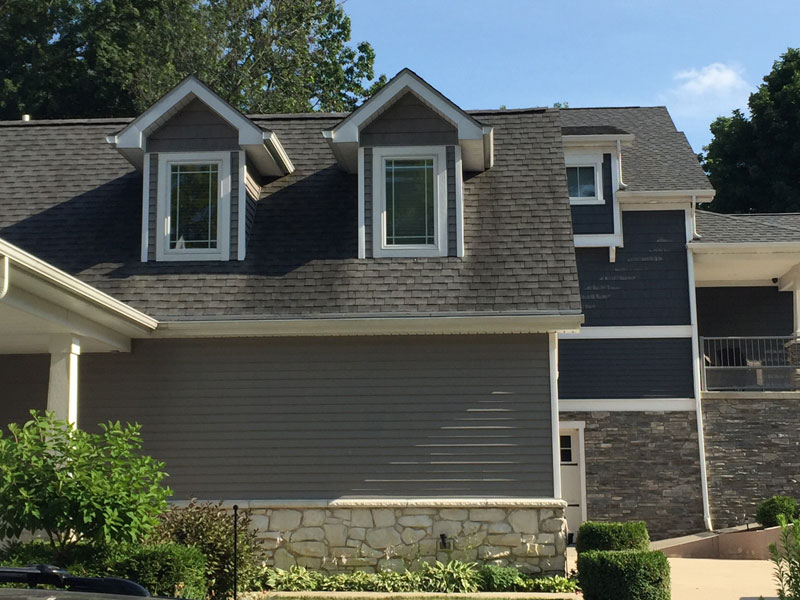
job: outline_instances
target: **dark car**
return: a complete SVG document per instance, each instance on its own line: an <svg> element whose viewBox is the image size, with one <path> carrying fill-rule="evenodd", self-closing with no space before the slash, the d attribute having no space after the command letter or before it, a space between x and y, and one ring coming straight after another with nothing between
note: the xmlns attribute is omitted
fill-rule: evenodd
<svg viewBox="0 0 800 600"><path fill-rule="evenodd" d="M0 600L18 599L23 600L114 600L114 598L130 600L131 596L151 597L149 591L138 583L125 579L109 577L77 577L63 569L49 565L33 565L26 567L0 567L0 584L20 584L28 586L27 588L0 588ZM45 586L58 589L36 589L40 586Z"/></svg>

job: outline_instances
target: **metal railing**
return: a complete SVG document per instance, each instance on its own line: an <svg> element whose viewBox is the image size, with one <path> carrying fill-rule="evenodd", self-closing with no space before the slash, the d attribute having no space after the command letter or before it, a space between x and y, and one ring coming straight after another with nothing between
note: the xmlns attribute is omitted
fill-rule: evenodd
<svg viewBox="0 0 800 600"><path fill-rule="evenodd" d="M800 340L795 336L772 336L768 337L700 337L703 364L702 375L703 390L711 391L787 391L800 390Z"/></svg>

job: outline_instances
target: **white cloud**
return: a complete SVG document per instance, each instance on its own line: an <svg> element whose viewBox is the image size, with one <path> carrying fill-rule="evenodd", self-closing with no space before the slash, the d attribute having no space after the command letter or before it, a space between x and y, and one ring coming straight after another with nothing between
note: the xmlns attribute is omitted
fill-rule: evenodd
<svg viewBox="0 0 800 600"><path fill-rule="evenodd" d="M675 120L679 129L684 129L696 150L709 140L708 126L716 117L729 114L737 108L747 112L747 100L754 87L745 80L743 69L736 65L716 62L699 68L690 68L679 71L673 75L673 85L661 94L659 100L665 104Z"/></svg>

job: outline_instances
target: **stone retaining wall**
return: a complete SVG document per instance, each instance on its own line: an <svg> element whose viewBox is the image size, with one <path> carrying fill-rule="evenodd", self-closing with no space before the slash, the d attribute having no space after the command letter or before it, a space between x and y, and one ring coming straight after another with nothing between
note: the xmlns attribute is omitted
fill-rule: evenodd
<svg viewBox="0 0 800 600"><path fill-rule="evenodd" d="M564 574L566 541L565 503L557 500L518 499L438 500L350 500L291 502L244 502L239 505L251 515L252 523L266 543L269 564L285 569L294 564L331 571L353 570L412 569L418 561L446 561L455 559L514 566L527 573Z"/></svg>
<svg viewBox="0 0 800 600"><path fill-rule="evenodd" d="M788 495L800 498L800 408L800 394L775 394L775 399L764 399L767 394L728 394L721 392L703 394L705 445L708 476L710 510L715 529L755 522L756 508L762 500L773 495Z"/></svg>
<svg viewBox="0 0 800 600"><path fill-rule="evenodd" d="M645 520L652 539L680 536L704 530L699 450L696 417L693 411L607 412L560 412L560 421L585 421L586 496L589 520L616 521Z"/></svg>

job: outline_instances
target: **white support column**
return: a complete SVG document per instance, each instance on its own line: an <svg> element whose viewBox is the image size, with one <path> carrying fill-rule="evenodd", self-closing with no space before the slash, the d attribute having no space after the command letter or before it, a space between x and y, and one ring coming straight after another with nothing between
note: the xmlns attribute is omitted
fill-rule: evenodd
<svg viewBox="0 0 800 600"><path fill-rule="evenodd" d="M800 284L796 284L792 286L793 300L793 316L794 318L793 329L795 336L800 335Z"/></svg>
<svg viewBox="0 0 800 600"><path fill-rule="evenodd" d="M69 334L53 336L50 343L51 362L50 367L47 406L47 411L55 413L58 419L65 420L77 426L78 406L78 364L80 352L80 340L76 337Z"/></svg>
<svg viewBox="0 0 800 600"><path fill-rule="evenodd" d="M553 472L554 497L558 499L562 499L560 460L560 437L559 414L558 381L559 370L558 369L558 334L554 332L548 333L549 349L550 394L551 404L551 432Z"/></svg>

